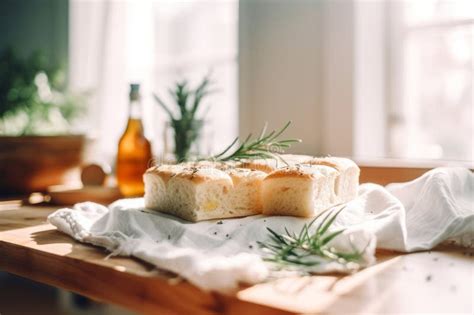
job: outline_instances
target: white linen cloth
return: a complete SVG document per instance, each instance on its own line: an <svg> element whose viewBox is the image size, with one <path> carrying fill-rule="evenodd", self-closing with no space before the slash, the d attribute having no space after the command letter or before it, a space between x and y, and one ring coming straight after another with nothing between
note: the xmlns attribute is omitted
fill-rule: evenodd
<svg viewBox="0 0 474 315"><path fill-rule="evenodd" d="M284 232L284 227L297 233L310 219L290 217L271 217L260 215L235 219L216 220L191 223L163 214L144 209L143 198L119 200L108 207L89 202L76 204L73 209L60 209L49 216L48 221L62 231L79 241L105 247L115 255L134 256L156 266L176 273L202 289L222 291L233 291L239 282L256 283L265 280L269 274L269 267L261 258L262 252L256 242L268 239L267 226L279 232ZM363 266L372 264L375 260L375 247L406 252L431 249L443 241L450 240L464 246L474 246L474 176L469 170L460 168L438 168L411 182L389 185L385 187L373 184L360 185L359 197L347 204L334 223L332 229L346 228L345 232L333 240L332 245L341 250L353 247L365 253L359 264ZM335 271L347 271L347 266L335 263L316 266L310 270L317 272Z"/></svg>

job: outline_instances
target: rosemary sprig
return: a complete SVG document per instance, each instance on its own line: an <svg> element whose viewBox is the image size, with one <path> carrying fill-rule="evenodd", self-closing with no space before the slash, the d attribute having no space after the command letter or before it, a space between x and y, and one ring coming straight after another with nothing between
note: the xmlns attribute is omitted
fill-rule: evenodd
<svg viewBox="0 0 474 315"><path fill-rule="evenodd" d="M273 130L267 134L266 132L267 128L267 124L265 124L259 135L256 139L252 139L252 134L249 134L247 138L241 143L239 137L235 138L233 142L220 153L211 157L211 160L223 161L251 159L264 159L268 158L273 159L278 159L284 161L279 154L283 154L285 149L289 148L292 144L301 142L301 139L288 139L280 140L278 139L285 131L292 122L288 121L283 128L278 131ZM239 144L235 150L231 152L231 150L238 142Z"/></svg>
<svg viewBox="0 0 474 315"><path fill-rule="evenodd" d="M154 97L157 103L168 114L172 128L174 129L175 153L176 161L183 162L189 159L191 147L201 134L204 122L202 118L198 118L198 112L202 103L206 96L214 92L212 88L212 83L209 78L210 74L203 78L202 82L194 89L191 89L186 80L176 83L174 88L169 89L169 93L174 102L173 106L168 106L158 95L154 94ZM207 111L201 117L205 117Z"/></svg>
<svg viewBox="0 0 474 315"><path fill-rule="evenodd" d="M281 234L267 227L269 234L270 240L265 242L257 242L262 249L268 254L263 260L275 263L283 267L309 267L321 264L321 263L336 262L343 264L347 264L351 262L356 262L361 259L363 251L357 251L354 247L353 252L346 253L338 252L333 248L328 245L334 238L344 232L344 228L333 232L329 232L330 227L340 213L345 207L344 205L340 210L334 211L330 210L313 232L309 232L314 223L324 214L322 213L313 219L309 224L305 224L298 234L289 231L285 227L285 233Z"/></svg>

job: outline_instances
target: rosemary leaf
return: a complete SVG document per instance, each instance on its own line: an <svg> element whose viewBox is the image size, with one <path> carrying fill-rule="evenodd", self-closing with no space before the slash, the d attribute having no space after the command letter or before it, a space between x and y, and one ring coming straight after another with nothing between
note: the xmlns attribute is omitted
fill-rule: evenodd
<svg viewBox="0 0 474 315"><path fill-rule="evenodd" d="M243 142L239 142L239 138L235 138L233 142L221 152L219 154L209 157L208 160L224 161L228 161L232 160L236 161L250 159L278 159L286 163L280 155L293 144L301 142L301 139L286 139L280 140L278 139L285 131L291 123L289 120L284 126L284 127L277 131L273 130L267 134L267 125L266 123L256 139L252 139L252 134L249 134ZM238 145L236 149L232 151L231 150L237 143Z"/></svg>
<svg viewBox="0 0 474 315"><path fill-rule="evenodd" d="M329 246L329 242L345 231L343 230L338 230L334 232L328 232L337 217L346 206L336 211L328 210L326 214L317 227L314 232L310 232L311 227L325 212L321 213L308 224L304 224L299 233L291 232L285 227L285 233L281 234L267 227L269 234L269 240L264 242L258 241L257 243L267 254L263 260L275 263L281 267L301 266L305 267L309 267L328 262L336 262L344 264L360 261L363 251L359 251L354 248L352 252L338 252Z"/></svg>
<svg viewBox="0 0 474 315"><path fill-rule="evenodd" d="M339 214L344 208L345 207L343 207L335 213L332 217L322 228L319 232L321 236L322 235L325 234L331 225L332 225L336 218Z"/></svg>
<svg viewBox="0 0 474 315"><path fill-rule="evenodd" d="M172 112L164 102L155 94L153 95L158 104L166 111L169 116L171 120L174 120L174 116Z"/></svg>
<svg viewBox="0 0 474 315"><path fill-rule="evenodd" d="M331 233L327 236L321 240L321 245L326 245L328 243L337 236L344 232L344 230L338 230L338 231Z"/></svg>

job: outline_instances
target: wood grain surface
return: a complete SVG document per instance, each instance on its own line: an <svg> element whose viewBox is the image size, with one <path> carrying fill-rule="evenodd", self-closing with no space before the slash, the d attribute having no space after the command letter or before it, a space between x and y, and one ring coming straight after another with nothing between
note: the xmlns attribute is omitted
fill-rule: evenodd
<svg viewBox="0 0 474 315"><path fill-rule="evenodd" d="M103 249L76 242L46 223L46 218L55 208L21 206L17 204L0 203L0 269L41 282L73 291L101 301L117 304L144 314L274 314L297 313L385 313L428 312L473 313L473 296L474 268L473 251L450 247L441 247L435 251L403 255L390 252L378 252L376 265L352 275L326 275L284 278L249 287L244 285L235 295L227 296L201 291L188 283L167 272L158 270L147 264L132 258L115 257L106 259L107 254Z"/></svg>
<svg viewBox="0 0 474 315"><path fill-rule="evenodd" d="M360 183L376 183L382 185L386 185L390 183L397 183L410 181L415 179L419 177L431 169L429 168L410 168L388 167L365 166L361 166Z"/></svg>
<svg viewBox="0 0 474 315"><path fill-rule="evenodd" d="M382 185L386 185L390 183L397 183L410 181L415 179L432 169L438 167L461 167L474 170L474 166L472 162L458 161L440 161L434 160L428 161L424 161L396 159L381 159L361 160L355 159L361 170L360 177L360 183L376 183Z"/></svg>

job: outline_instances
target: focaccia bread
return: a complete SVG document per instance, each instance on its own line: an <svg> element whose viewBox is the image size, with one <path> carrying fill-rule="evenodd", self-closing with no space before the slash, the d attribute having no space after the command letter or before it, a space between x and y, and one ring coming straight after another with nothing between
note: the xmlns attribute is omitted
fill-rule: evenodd
<svg viewBox="0 0 474 315"><path fill-rule="evenodd" d="M263 184L263 214L270 215L282 215L306 217L316 216L322 211L329 208L335 204L337 199L334 190L335 179L340 173L334 168L322 165L299 165L282 168L271 173L265 178Z"/></svg>
<svg viewBox="0 0 474 315"><path fill-rule="evenodd" d="M150 209L171 214L192 222L204 220L246 216L261 213L262 209L261 192L261 186L265 173L246 169L226 168L221 165L222 170L213 165L203 164L165 165L150 168L144 175L145 189L145 206Z"/></svg>
<svg viewBox="0 0 474 315"><path fill-rule="evenodd" d="M263 181L266 176L264 172L241 168L230 168L223 171L231 177L233 185L226 197L224 199L224 205L227 210L228 208L229 215L241 216L245 216L259 214L262 212L262 194L261 190Z"/></svg>
<svg viewBox="0 0 474 315"><path fill-rule="evenodd" d="M337 203L343 203L347 202L356 198L358 193L359 180L360 170L356 163L351 160L346 158L334 157L326 157L322 158L314 158L304 163L312 165L323 165L331 167L338 170L339 174L336 179L334 189Z"/></svg>
<svg viewBox="0 0 474 315"><path fill-rule="evenodd" d="M310 217L338 204L347 202L357 197L360 171L356 164L349 159L332 157L316 158L304 155L281 155L285 162L270 159L233 162L213 162L205 161L184 163L176 165L163 165L151 168L144 174L145 188L145 204L147 208L171 214L190 221L196 221L221 218L239 217L263 213L269 215L282 215Z"/></svg>

